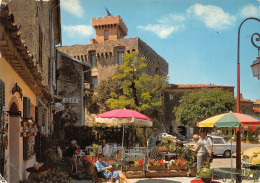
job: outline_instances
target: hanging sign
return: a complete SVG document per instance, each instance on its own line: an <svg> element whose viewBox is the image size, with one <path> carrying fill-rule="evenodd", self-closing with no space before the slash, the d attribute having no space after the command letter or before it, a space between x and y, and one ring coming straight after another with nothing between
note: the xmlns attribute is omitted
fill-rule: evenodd
<svg viewBox="0 0 260 183"><path fill-rule="evenodd" d="M74 98L63 98L63 101L61 102L65 103L69 103L74 104L79 102L79 100Z"/></svg>

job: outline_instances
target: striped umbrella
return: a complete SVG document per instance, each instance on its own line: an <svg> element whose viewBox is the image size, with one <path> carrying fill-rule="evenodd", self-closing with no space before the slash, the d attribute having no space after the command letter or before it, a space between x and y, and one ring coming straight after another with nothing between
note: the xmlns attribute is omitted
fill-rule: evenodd
<svg viewBox="0 0 260 183"><path fill-rule="evenodd" d="M260 126L260 118L246 114L237 113L229 112L231 113L226 113L214 116L197 123L197 126L200 127L229 127L248 126Z"/></svg>

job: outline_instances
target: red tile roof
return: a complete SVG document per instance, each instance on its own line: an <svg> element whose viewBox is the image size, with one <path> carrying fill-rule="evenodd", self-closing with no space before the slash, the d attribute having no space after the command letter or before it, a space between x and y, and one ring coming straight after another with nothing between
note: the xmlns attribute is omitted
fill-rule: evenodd
<svg viewBox="0 0 260 183"><path fill-rule="evenodd" d="M182 88L195 88L210 87L235 87L233 86L222 85L210 84L172 84L173 87Z"/></svg>

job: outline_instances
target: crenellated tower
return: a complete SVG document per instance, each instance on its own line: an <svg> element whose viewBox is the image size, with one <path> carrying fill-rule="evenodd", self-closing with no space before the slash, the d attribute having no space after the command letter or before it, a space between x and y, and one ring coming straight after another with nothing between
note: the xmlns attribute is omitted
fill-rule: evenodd
<svg viewBox="0 0 260 183"><path fill-rule="evenodd" d="M96 39L91 39L90 42L91 44L102 43L109 40L115 40L122 39L127 35L128 29L127 27L120 16L118 15L115 17L112 15L108 17L106 16L102 18L100 17L96 18L92 18L92 25L93 27L96 31Z"/></svg>

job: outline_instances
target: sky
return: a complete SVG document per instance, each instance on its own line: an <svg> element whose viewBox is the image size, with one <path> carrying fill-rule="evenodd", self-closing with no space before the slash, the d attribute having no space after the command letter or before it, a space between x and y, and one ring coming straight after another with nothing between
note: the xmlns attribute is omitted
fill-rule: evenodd
<svg viewBox="0 0 260 183"><path fill-rule="evenodd" d="M107 15L105 7L115 16L120 15L128 28L128 34L125 38L139 37L168 62L169 66L168 78L170 84L212 84L234 86L235 97L236 96L237 70L237 56L238 34L238 28L242 21L249 17L255 17L260 19L260 0L61 0L62 45L66 46L78 44L90 44L90 39L95 37L95 31L91 25L92 18L103 17ZM252 75L251 65L258 55L258 52L251 42L251 35L255 33L260 33L260 22L253 20L247 20L241 28L240 39L240 93L242 93L244 99L255 101L260 98L260 81ZM257 45L260 45L258 40Z"/></svg>

